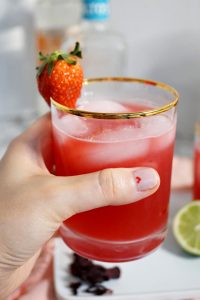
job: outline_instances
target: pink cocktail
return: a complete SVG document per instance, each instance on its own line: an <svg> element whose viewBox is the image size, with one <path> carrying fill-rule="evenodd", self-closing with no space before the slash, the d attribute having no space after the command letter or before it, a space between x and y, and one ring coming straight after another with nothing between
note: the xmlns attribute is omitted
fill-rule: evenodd
<svg viewBox="0 0 200 300"><path fill-rule="evenodd" d="M175 90L165 85L157 83L130 79L120 79L91 80L85 85L76 110L69 111L52 101L52 117L54 137L54 148L56 164L56 174L68 176L83 174L107 168L125 167L125 168L142 166L155 168L159 173L161 181L160 188L155 194L140 201L129 205L104 207L78 214L65 221L60 230L62 238L74 251L83 256L103 261L126 261L140 258L151 252L162 243L166 235L168 215L168 208L170 192L171 169L176 126L176 107L178 96Z"/></svg>

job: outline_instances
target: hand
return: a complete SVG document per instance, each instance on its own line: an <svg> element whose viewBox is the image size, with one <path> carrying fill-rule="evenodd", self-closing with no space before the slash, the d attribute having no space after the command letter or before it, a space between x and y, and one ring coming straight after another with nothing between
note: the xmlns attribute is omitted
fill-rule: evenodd
<svg viewBox="0 0 200 300"><path fill-rule="evenodd" d="M42 247L55 233L63 221L75 214L84 211L107 205L116 205L127 204L144 198L155 192L159 186L159 176L155 170L148 168L116 169L110 169L84 175L69 177L59 177L52 175L49 171L52 165L52 152L51 123L49 115L40 119L30 128L12 142L3 158L0 162L0 233L0 299L3 299L23 282L29 274L40 252ZM138 176L141 178L140 182L136 181ZM95 202L93 197L95 193Z"/></svg>

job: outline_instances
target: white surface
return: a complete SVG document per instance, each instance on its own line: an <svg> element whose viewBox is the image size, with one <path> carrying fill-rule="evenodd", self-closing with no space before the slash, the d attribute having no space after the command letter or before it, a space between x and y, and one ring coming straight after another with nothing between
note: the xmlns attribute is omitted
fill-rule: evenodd
<svg viewBox="0 0 200 300"><path fill-rule="evenodd" d="M107 286L114 290L114 294L111 296L101 296L100 299L104 300L108 299L119 300L124 300L128 299L137 300L145 299L152 300L173 300L200 297L200 281L199 277L200 271L200 257L192 257L183 252L176 243L173 237L170 225L167 239L162 247L152 254L140 260L132 262L120 264L113 264L103 263L104 266L119 265L122 272L122 275L120 279L111 281L105 284ZM55 258L55 283L57 294L60 299L74 300L83 299L94 299L96 300L97 296L91 296L88 294L83 294L79 296L72 296L70 291L67 285L70 280L66 271L70 261L71 250L65 246L63 242L58 239L56 243ZM177 193L172 195L171 204L170 220L172 220L174 215L179 208L189 201L191 197L189 193Z"/></svg>

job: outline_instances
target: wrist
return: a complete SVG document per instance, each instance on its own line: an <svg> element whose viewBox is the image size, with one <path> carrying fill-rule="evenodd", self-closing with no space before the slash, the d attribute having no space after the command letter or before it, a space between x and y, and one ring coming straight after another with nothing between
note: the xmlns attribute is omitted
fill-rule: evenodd
<svg viewBox="0 0 200 300"><path fill-rule="evenodd" d="M20 286L25 280L28 277L29 273L30 272L25 272L25 270L21 268L19 268L11 273L1 274L1 271L0 274L0 300L4 300Z"/></svg>
<svg viewBox="0 0 200 300"><path fill-rule="evenodd" d="M1 274L0 272L0 300L4 300L7 299L8 296L19 286L21 282L19 278L17 278L16 274L15 276L15 272L11 274Z"/></svg>
<svg viewBox="0 0 200 300"><path fill-rule="evenodd" d="M34 264L35 259L32 259L30 260L22 266L15 270L11 271L0 270L0 300L4 300L12 293L23 284L30 274L31 271Z"/></svg>
<svg viewBox="0 0 200 300"><path fill-rule="evenodd" d="M11 264L7 262L8 263L1 263L0 261L0 300L4 300L12 293L23 284L30 274L37 259L39 255L41 250L39 250L36 254L27 261L21 266L17 268L15 267L16 263L14 264L15 266L11 266Z"/></svg>

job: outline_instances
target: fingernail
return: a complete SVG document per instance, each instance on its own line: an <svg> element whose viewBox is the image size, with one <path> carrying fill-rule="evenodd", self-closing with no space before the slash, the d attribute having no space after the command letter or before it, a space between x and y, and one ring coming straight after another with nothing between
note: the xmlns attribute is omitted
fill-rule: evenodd
<svg viewBox="0 0 200 300"><path fill-rule="evenodd" d="M134 176L136 184L136 187L139 192L142 192L154 189L159 183L159 179L157 175L156 171L150 168L142 168L134 171Z"/></svg>

